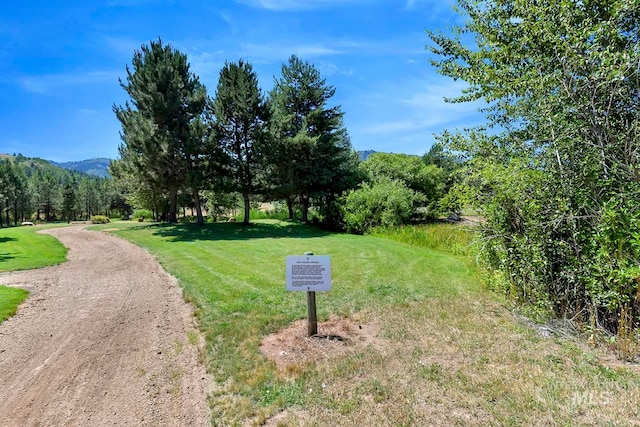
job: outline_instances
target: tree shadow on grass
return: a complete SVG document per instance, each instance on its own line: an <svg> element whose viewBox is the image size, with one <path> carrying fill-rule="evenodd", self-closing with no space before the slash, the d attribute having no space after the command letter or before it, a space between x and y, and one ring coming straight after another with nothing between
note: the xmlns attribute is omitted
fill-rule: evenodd
<svg viewBox="0 0 640 427"><path fill-rule="evenodd" d="M209 240L210 241L247 240L253 239L274 238L315 238L328 236L332 234L312 226L296 223L278 222L276 223L253 223L246 225L239 223L217 223L200 226L193 224L159 224L152 226L154 229L153 234L176 242Z"/></svg>
<svg viewBox="0 0 640 427"><path fill-rule="evenodd" d="M0 263L13 259L15 259L15 256L8 254L4 253L0 253Z"/></svg>
<svg viewBox="0 0 640 427"><path fill-rule="evenodd" d="M10 260L15 258L15 256L5 252L6 253L0 253L0 263ZM0 243L4 243L13 241L17 241L17 239L12 237L0 237Z"/></svg>

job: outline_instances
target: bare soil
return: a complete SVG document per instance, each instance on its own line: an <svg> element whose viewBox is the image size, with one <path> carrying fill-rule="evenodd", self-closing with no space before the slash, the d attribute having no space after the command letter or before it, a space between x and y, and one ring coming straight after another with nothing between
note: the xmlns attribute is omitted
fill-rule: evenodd
<svg viewBox="0 0 640 427"><path fill-rule="evenodd" d="M193 316L193 308L183 301L177 281L163 270L151 255L141 248L123 240L103 233L88 231L81 225L45 230L69 248L69 260L61 265L30 271L0 274L0 284L28 289L32 294L15 315L0 325L0 426L146 426L210 426L207 396L211 383L201 362L203 340L197 331Z"/></svg>
<svg viewBox="0 0 640 427"><path fill-rule="evenodd" d="M364 323L357 318L353 319L334 317L325 322L318 322L318 335L309 338L307 331L308 325L307 320L296 321L286 328L263 338L260 349L263 355L274 362L281 373L286 374L294 374L306 364L334 359L360 350L368 345L384 346L383 340L378 338L379 326L373 322Z"/></svg>

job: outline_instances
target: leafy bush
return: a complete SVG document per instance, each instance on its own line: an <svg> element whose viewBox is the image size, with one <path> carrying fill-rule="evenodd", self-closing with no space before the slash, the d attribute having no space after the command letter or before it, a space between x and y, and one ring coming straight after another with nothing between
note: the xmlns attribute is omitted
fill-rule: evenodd
<svg viewBox="0 0 640 427"><path fill-rule="evenodd" d="M445 175L442 169L432 164L426 165L420 157L404 154L380 153L375 153L360 164L361 171L367 176L369 181L376 181L386 178L403 182L407 187L417 192L424 194L429 202L435 202L441 197L443 192Z"/></svg>
<svg viewBox="0 0 640 427"><path fill-rule="evenodd" d="M230 193L218 191L217 192L209 191L203 191L203 200L205 200L204 207L207 211L213 222L224 220L229 216L234 215L241 206L241 201L239 193Z"/></svg>
<svg viewBox="0 0 640 427"><path fill-rule="evenodd" d="M344 218L346 231L353 233L365 233L377 226L397 226L409 221L414 212L416 205L424 201L424 196L408 188L403 182L384 177L373 183L364 183L361 188L349 192L344 203Z"/></svg>
<svg viewBox="0 0 640 427"><path fill-rule="evenodd" d="M252 208L250 212L250 220L267 219L275 219L284 220L288 219L288 216L286 210L263 210L256 208ZM244 215L240 215L236 216L237 221L242 221Z"/></svg>
<svg viewBox="0 0 640 427"><path fill-rule="evenodd" d="M132 215L134 219L144 218L146 220L153 220L154 218L153 212L147 209L138 209L134 211Z"/></svg>
<svg viewBox="0 0 640 427"><path fill-rule="evenodd" d="M487 125L455 134L442 134L450 149L468 161L469 168L464 173L464 181L469 190L469 202L485 216L481 257L493 282L526 304L550 309L557 316L586 321L591 327L618 334L617 339L627 342L640 327L640 217L638 210L640 147L640 116L638 112L638 65L640 61L638 7L624 0L583 2L546 2L533 9L527 2L488 1L459 3L466 24L456 28L453 34L473 34L480 42L471 49L450 32L430 32L431 50L439 58L432 63L446 76L465 81L470 86L456 101L487 101Z"/></svg>
<svg viewBox="0 0 640 427"><path fill-rule="evenodd" d="M110 220L107 216L101 215L94 215L96 216L92 216L91 219L92 224L106 224L110 222Z"/></svg>

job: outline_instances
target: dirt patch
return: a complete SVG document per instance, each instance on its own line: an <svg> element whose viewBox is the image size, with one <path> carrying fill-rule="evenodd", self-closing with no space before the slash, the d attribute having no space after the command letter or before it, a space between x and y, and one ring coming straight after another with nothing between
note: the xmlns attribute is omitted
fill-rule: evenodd
<svg viewBox="0 0 640 427"><path fill-rule="evenodd" d="M480 216L467 215L465 216L460 216L460 221L456 223L463 226L474 226L481 225L485 223L486 223L486 219L484 217Z"/></svg>
<svg viewBox="0 0 640 427"><path fill-rule="evenodd" d="M318 322L318 336L307 337L307 320L298 320L286 328L263 338L260 350L268 359L274 361L280 372L284 374L294 374L305 364L333 359L361 349L373 343L377 347L385 345L378 336L379 328L378 324L373 322L365 323L358 318L352 319L334 317L325 322Z"/></svg>
<svg viewBox="0 0 640 427"><path fill-rule="evenodd" d="M101 233L88 231L78 225L45 230L69 248L69 261L58 266L23 272L0 274L0 284L28 289L32 294L15 315L0 326L0 426L64 425L92 426L103 425L208 426L210 417L206 398L211 382L200 362L203 341L194 322L193 308L184 302L177 281L163 270L151 255L141 248L121 239Z"/></svg>

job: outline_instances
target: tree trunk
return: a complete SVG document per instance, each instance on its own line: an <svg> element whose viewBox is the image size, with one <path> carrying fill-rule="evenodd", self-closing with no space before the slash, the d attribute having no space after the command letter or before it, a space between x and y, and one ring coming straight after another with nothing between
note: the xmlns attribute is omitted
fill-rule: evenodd
<svg viewBox="0 0 640 427"><path fill-rule="evenodd" d="M244 207L244 215L243 224L247 225L248 224L250 223L250 205L249 194L247 193L243 193Z"/></svg>
<svg viewBox="0 0 640 427"><path fill-rule="evenodd" d="M294 218L293 205L293 201L290 195L286 197L286 201L288 212L288 218L289 220L293 220Z"/></svg>
<svg viewBox="0 0 640 427"><path fill-rule="evenodd" d="M300 195L300 199L302 204L302 222L304 223L308 223L308 216L309 202L309 198L304 195Z"/></svg>
<svg viewBox="0 0 640 427"><path fill-rule="evenodd" d="M171 189L170 190L170 208L169 212L168 221L171 223L176 223L177 221L177 188L173 188Z"/></svg>
<svg viewBox="0 0 640 427"><path fill-rule="evenodd" d="M202 212L201 204L199 196L199 193L197 189L193 189L193 199L195 204L197 217L197 224L200 225L204 225L204 220Z"/></svg>
<svg viewBox="0 0 640 427"><path fill-rule="evenodd" d="M14 226L17 226L19 218L18 207L18 201L16 200L13 205L14 215Z"/></svg>

